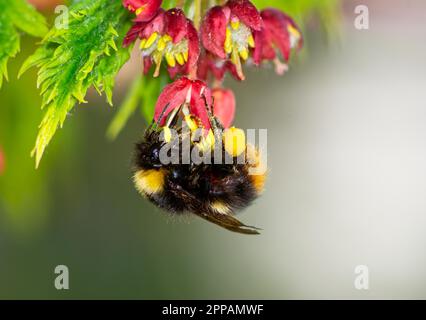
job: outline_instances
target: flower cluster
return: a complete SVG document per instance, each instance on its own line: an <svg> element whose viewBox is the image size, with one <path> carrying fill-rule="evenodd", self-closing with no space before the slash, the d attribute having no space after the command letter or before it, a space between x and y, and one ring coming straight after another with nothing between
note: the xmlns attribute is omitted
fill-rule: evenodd
<svg viewBox="0 0 426 320"><path fill-rule="evenodd" d="M205 129L210 130L210 115L214 115L226 129L232 126L236 105L233 91L221 87L227 72L240 81L245 79L243 66L261 66L268 63L273 63L278 74L285 74L292 49L301 49L303 45L303 38L299 28L292 18L279 10L270 8L260 11L248 0L229 0L224 4L207 8L205 12L195 12L196 18L192 20L187 17L182 8L174 8L167 11L161 8L162 0L123 0L123 5L136 15L134 23L125 38L123 46L127 46L139 39L144 71L147 75L154 65L153 77L160 75L161 65L166 65L168 73L172 79L179 78L164 88L156 104L154 120L166 119L167 115L185 105L187 110L186 121L191 117L197 119L195 123ZM215 87L211 90L206 83L210 83ZM198 11L194 5L190 11Z"/></svg>

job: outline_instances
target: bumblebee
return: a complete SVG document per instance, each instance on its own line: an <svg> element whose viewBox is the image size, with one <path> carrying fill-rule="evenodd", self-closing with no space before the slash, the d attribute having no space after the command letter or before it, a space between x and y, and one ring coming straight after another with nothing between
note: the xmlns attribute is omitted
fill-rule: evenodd
<svg viewBox="0 0 426 320"><path fill-rule="evenodd" d="M143 140L136 145L134 164L134 182L137 190L145 197L157 206L175 215L183 214L189 212L217 225L231 231L244 234L259 234L259 228L245 225L234 217L235 213L247 207L263 192L266 176L266 171L259 174L251 174L251 170L258 170L262 165L259 152L251 145L246 145L244 131L236 128L224 129L217 118L209 113L210 123L214 131L209 130L208 134L202 134L200 139L196 141L182 128L186 126L190 129L188 133L193 133L195 129L200 129L197 119L181 109L174 113L163 127L159 126L162 116L157 122L153 121L146 131ZM162 150L168 144L169 151L178 150L178 163L164 163L161 158ZM183 161L185 149L185 145L189 146L189 151L207 156L207 161L200 163L191 160L187 162ZM213 157L219 153L222 155L222 159L231 159L216 164ZM175 130L177 138L171 141L171 129ZM215 147L217 152L211 152ZM178 119L182 120L180 126Z"/></svg>

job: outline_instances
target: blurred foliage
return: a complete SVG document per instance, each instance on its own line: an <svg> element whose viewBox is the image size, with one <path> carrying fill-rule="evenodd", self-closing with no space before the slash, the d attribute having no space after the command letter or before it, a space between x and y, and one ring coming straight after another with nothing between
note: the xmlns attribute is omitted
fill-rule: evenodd
<svg viewBox="0 0 426 320"><path fill-rule="evenodd" d="M45 150L55 133L58 127L62 127L67 116L77 102L84 103L87 90L93 85L99 93L105 92L109 103L112 104L112 92L115 76L130 56L130 48L123 49L121 45L124 36L129 27L130 15L126 9L121 5L121 1L97 0L81 0L73 4L70 8L69 27L60 29L53 27L44 39L40 48L31 56L27 60L22 67L21 74L34 65L39 68L37 86L41 87L42 101L42 107L47 109L41 124L33 153L36 159L36 166L38 166Z"/></svg>
<svg viewBox="0 0 426 320"><path fill-rule="evenodd" d="M23 31L36 37L43 37L48 30L46 24L45 18L40 14L30 5L24 0L2 0L0 3L0 88L2 87L3 77L8 80L7 64L9 59L16 56L20 49L20 37L19 30Z"/></svg>
<svg viewBox="0 0 426 320"><path fill-rule="evenodd" d="M127 122L137 109L140 106L141 113L146 122L148 123L153 119L154 113L154 106L162 88L169 82L168 75L163 73L157 78L152 78L148 76L140 76L136 77L123 102L113 119L107 131L107 135L110 140L114 140L124 128Z"/></svg>
<svg viewBox="0 0 426 320"><path fill-rule="evenodd" d="M35 86L36 78L36 72L29 72L26 77L18 81L13 81L6 83L0 92L0 145L4 152L5 162L4 172L0 176L0 224L5 226L4 230L9 230L23 235L32 233L43 227L47 221L46 218L50 209L52 191L50 185L52 179L62 179L64 175L55 175L59 163L62 170L73 171L78 163L76 145L80 139L79 130L75 130L76 125L80 126L80 122L61 133L61 143L53 144L46 168L35 171L33 162L29 155L35 137L37 133L37 124L40 118L40 112L38 105L41 99ZM17 73L25 55L29 54L32 49L33 45L29 38L24 37L22 43L23 53L10 63L10 72Z"/></svg>
<svg viewBox="0 0 426 320"><path fill-rule="evenodd" d="M340 18L340 10L341 0L252 0L260 10L267 7L274 7L284 11L295 19L300 24L302 28L305 28L307 23L314 17L319 17L320 25L324 28L328 35L331 35L337 32Z"/></svg>

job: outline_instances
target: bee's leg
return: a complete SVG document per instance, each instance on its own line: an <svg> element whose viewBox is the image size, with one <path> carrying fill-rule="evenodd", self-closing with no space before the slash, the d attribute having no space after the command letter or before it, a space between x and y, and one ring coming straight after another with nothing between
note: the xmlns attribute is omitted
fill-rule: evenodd
<svg viewBox="0 0 426 320"><path fill-rule="evenodd" d="M162 122L166 111L170 105L170 103L166 104L161 113L157 121L153 121L153 123L151 124L149 129L154 130L158 128L158 127L161 123Z"/></svg>

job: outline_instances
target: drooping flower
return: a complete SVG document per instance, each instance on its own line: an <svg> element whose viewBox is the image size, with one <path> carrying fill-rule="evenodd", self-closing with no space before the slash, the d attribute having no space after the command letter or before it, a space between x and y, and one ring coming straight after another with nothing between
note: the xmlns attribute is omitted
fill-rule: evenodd
<svg viewBox="0 0 426 320"><path fill-rule="evenodd" d="M138 38L142 41L140 43L145 74L149 71L152 65L155 64L155 69L154 76L158 77L163 59L167 62L169 74L173 78L178 74L188 74L191 69L197 62L200 52L198 34L191 20L187 19L182 10L177 8L166 11L160 9L157 14L151 21L145 22L141 22L137 21L129 31L124 40L124 46L127 46Z"/></svg>
<svg viewBox="0 0 426 320"><path fill-rule="evenodd" d="M256 31L254 34L256 46L253 53L255 61L273 61L275 64L277 73L282 74L287 70L287 63L290 57L291 51L294 48L301 49L303 46L303 38L299 28L292 18L279 10L270 8L262 11L261 14L263 21L263 27L261 31ZM281 62L280 56L284 59L285 63Z"/></svg>
<svg viewBox="0 0 426 320"><path fill-rule="evenodd" d="M234 119L236 106L236 101L235 96L232 90L221 88L216 88L212 90L212 95L214 99L213 112L214 116L220 121L224 128L229 128L232 124Z"/></svg>
<svg viewBox="0 0 426 320"><path fill-rule="evenodd" d="M199 59L197 71L197 75L199 79L206 81L210 80L212 77L216 82L222 83L224 79L226 72L229 72L235 79L239 81L243 80L238 73L236 67L231 61L218 58L209 53L204 53L206 54L201 55Z"/></svg>
<svg viewBox="0 0 426 320"><path fill-rule="evenodd" d="M210 52L221 59L230 60L236 67L237 72L240 78L244 80L244 75L242 69L241 60L246 61L250 56L250 49L255 47L254 37L253 33L262 29L262 19L256 7L249 0L230 0L223 6L216 6L210 9L205 17L201 27L201 36L204 47Z"/></svg>
<svg viewBox="0 0 426 320"><path fill-rule="evenodd" d="M213 102L211 92L207 85L203 82L199 80L191 80L185 77L183 77L168 85L164 88L157 101L155 108L154 121L159 122L159 126L164 126L168 115L173 111L181 107L187 108L186 113L187 118L185 119L192 130L197 128L191 128L190 116L194 116L198 119L204 129L209 130L211 127L209 114L212 103Z"/></svg>
<svg viewBox="0 0 426 320"><path fill-rule="evenodd" d="M154 17L161 6L163 0L123 0L123 5L130 11L135 13L137 17L135 21L141 21L141 22L150 20Z"/></svg>

